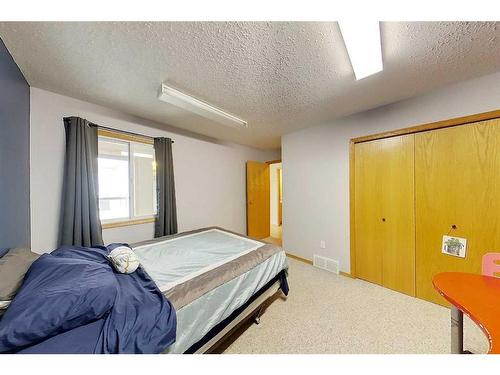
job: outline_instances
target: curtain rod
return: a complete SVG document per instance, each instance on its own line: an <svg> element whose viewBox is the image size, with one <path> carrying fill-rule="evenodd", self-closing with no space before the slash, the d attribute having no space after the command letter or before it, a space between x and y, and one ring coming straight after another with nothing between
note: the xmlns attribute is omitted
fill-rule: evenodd
<svg viewBox="0 0 500 375"><path fill-rule="evenodd" d="M147 138L154 140L154 137L148 136L141 134L136 133L128 131L116 129L108 127L95 124L92 124L99 128L108 130L116 132L118 132L140 137ZM175 143L174 140L171 140L172 143Z"/></svg>

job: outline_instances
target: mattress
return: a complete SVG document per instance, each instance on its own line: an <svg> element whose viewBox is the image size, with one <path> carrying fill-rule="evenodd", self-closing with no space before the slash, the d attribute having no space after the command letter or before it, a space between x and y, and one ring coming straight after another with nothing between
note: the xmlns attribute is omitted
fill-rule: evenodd
<svg viewBox="0 0 500 375"><path fill-rule="evenodd" d="M167 349L166 353L183 353L200 340L214 327L227 318L277 275L288 267L285 253L280 247L251 239L219 228L206 228L156 240L131 245L140 259L142 265L176 309L177 319L177 341Z"/></svg>
<svg viewBox="0 0 500 375"><path fill-rule="evenodd" d="M216 228L209 228L170 238L164 239L133 247L134 252L138 255L141 264L156 283L162 292L166 291L196 276L214 269L221 265L255 250L265 245L265 243L247 238Z"/></svg>

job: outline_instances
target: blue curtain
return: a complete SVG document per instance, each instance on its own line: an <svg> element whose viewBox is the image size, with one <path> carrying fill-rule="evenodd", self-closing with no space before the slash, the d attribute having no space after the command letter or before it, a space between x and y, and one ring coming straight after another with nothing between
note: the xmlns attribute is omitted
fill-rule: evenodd
<svg viewBox="0 0 500 375"><path fill-rule="evenodd" d="M98 168L97 127L86 120L78 117L63 118L66 136L66 148L61 222L60 245L70 245L90 247L103 244L102 235L102 229L99 216L98 203Z"/></svg>
<svg viewBox="0 0 500 375"><path fill-rule="evenodd" d="M172 145L173 141L169 138L155 138L154 143L156 167L157 191L157 215L155 219L155 237L159 237L177 233L177 222L176 205L174 175L172 151Z"/></svg>

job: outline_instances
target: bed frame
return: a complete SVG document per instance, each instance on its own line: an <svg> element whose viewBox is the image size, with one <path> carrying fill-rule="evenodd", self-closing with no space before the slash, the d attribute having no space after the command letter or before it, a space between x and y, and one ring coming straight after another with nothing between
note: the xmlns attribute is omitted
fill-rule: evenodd
<svg viewBox="0 0 500 375"><path fill-rule="evenodd" d="M196 354L211 353L230 336L237 328L250 319L254 319L256 324L260 324L260 316L263 310L263 306L277 294L282 294L281 287L280 277L283 277L280 273L250 298L250 300L238 309L233 312L230 316L209 331L204 337L185 352L185 354Z"/></svg>

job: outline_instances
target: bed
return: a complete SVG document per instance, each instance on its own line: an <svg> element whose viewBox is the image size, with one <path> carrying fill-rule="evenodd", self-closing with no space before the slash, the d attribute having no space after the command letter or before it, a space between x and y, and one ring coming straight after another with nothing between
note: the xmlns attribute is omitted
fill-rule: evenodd
<svg viewBox="0 0 500 375"><path fill-rule="evenodd" d="M163 327L170 327L172 322L176 320L176 330L174 325L175 342L164 345L163 353L203 353L211 351L236 327L244 321L258 315L262 304L272 296L281 293L288 294L286 255L280 247L250 238L216 227L210 227L130 245L141 261L141 268L131 275L144 285L152 284L156 292L149 287L149 293L166 296L165 302L172 307L173 313ZM102 332L108 324L104 319L98 319L57 334L15 352L28 353L96 353L94 337L103 336ZM87 258L89 250L97 252L96 256L102 261L101 257L108 249L80 249L81 255ZM135 326L133 335L124 329L122 335L130 341L130 336L143 335ZM157 309L157 305L153 303L142 313L151 314L151 309ZM122 352L142 352L140 350L130 350L130 346ZM137 294L132 296L133 300L144 297ZM121 352L119 348L104 352ZM113 337L116 342L121 341L121 337ZM141 307L134 306L133 313ZM158 352L151 349L143 352ZM45 261L50 261L52 257L46 257ZM17 295L13 302L15 308ZM24 294L22 285L20 294ZM128 282L128 277L122 278ZM150 322L150 326L156 326ZM58 249L55 254L62 250Z"/></svg>
<svg viewBox="0 0 500 375"><path fill-rule="evenodd" d="M280 247L253 239L216 227L210 227L131 245L133 249L139 257L142 265L175 308L177 316L177 333L176 342L167 349L164 353L202 353L212 350L234 328L246 319L257 316L262 303L277 293L288 294L286 254Z"/></svg>

